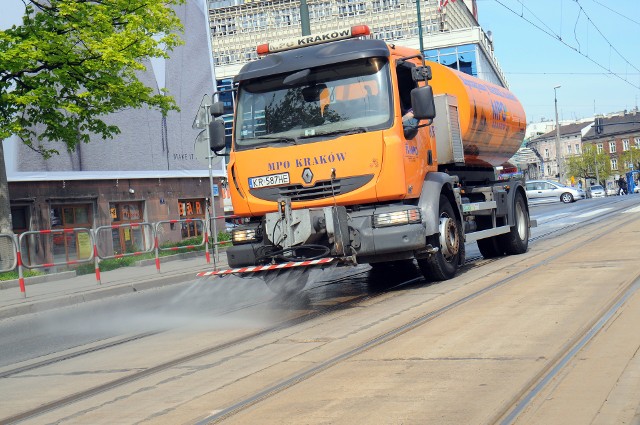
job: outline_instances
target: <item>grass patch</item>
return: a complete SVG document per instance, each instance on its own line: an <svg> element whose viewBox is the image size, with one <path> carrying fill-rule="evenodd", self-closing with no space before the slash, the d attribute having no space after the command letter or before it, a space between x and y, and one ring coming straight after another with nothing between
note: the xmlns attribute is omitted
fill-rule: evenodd
<svg viewBox="0 0 640 425"><path fill-rule="evenodd" d="M0 281L4 281L15 280L19 279L19 274L17 270L12 271L0 273ZM23 276L24 278L44 275L45 273L37 270L23 269Z"/></svg>
<svg viewBox="0 0 640 425"><path fill-rule="evenodd" d="M140 255L101 260L99 263L100 271L108 271L130 266L135 265L138 261L155 258L155 252L151 252ZM196 237L174 242L167 242L159 245L162 248L184 247L201 243L202 237ZM159 250L158 255L160 258L186 252L195 252L204 251L204 245L190 248L185 248L177 250ZM93 262L79 265L76 270L76 275L81 275L95 273L95 264ZM218 237L218 242L226 242L223 244L219 245L219 249L230 245L230 235L225 232L219 232ZM213 238L210 238L210 245L213 244ZM128 253L136 252L135 249ZM212 249L212 245L208 247Z"/></svg>

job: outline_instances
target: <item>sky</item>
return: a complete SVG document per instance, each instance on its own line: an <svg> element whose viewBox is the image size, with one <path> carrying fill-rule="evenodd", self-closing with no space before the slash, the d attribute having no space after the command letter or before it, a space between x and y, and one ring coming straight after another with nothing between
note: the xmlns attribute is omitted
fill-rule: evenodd
<svg viewBox="0 0 640 425"><path fill-rule="evenodd" d="M554 86L562 86L556 90L559 120L568 121L591 117L595 114L607 114L636 108L640 103L640 0L477 0L479 21L484 30L492 33L495 54L513 92L523 105L529 123L555 119L554 98ZM0 0L4 5L0 18L0 30L19 23L24 9L21 0Z"/></svg>
<svg viewBox="0 0 640 425"><path fill-rule="evenodd" d="M633 0L477 0L479 21L484 30L492 33L495 55L509 83L509 87L523 105L529 123L555 119L554 98L554 87L560 85L557 90L558 112L561 122L591 117L595 114L604 114L635 109L640 103L640 1Z"/></svg>

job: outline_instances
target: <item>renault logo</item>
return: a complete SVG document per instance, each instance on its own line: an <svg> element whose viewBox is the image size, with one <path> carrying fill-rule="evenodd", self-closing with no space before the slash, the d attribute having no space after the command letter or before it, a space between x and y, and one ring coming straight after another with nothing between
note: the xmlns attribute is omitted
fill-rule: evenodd
<svg viewBox="0 0 640 425"><path fill-rule="evenodd" d="M303 181L307 184L310 184L313 178L313 174L311 170L309 168L305 168L303 171L302 176Z"/></svg>

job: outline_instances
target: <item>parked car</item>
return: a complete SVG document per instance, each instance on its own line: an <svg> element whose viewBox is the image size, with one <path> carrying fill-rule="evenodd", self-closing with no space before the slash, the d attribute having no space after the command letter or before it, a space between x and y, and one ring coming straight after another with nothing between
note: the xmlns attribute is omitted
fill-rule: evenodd
<svg viewBox="0 0 640 425"><path fill-rule="evenodd" d="M594 198L604 197L606 196L605 189L600 185L593 185L590 187L591 197Z"/></svg>
<svg viewBox="0 0 640 425"><path fill-rule="evenodd" d="M526 191L528 199L531 204L560 201L564 203L570 203L585 198L585 192L581 189L565 186L553 181L540 180L526 181Z"/></svg>

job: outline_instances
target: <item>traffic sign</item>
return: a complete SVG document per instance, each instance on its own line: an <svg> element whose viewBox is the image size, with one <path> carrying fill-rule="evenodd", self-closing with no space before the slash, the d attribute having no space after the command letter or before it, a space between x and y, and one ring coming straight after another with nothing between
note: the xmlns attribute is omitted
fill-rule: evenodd
<svg viewBox="0 0 640 425"><path fill-rule="evenodd" d="M203 129L207 127L210 121L209 108L211 105L211 100L209 95L205 94L198 109L192 125L192 129Z"/></svg>
<svg viewBox="0 0 640 425"><path fill-rule="evenodd" d="M201 130L195 140L194 148L194 152L197 160L204 162L208 162L209 155L211 155L208 133L206 129L205 130Z"/></svg>

